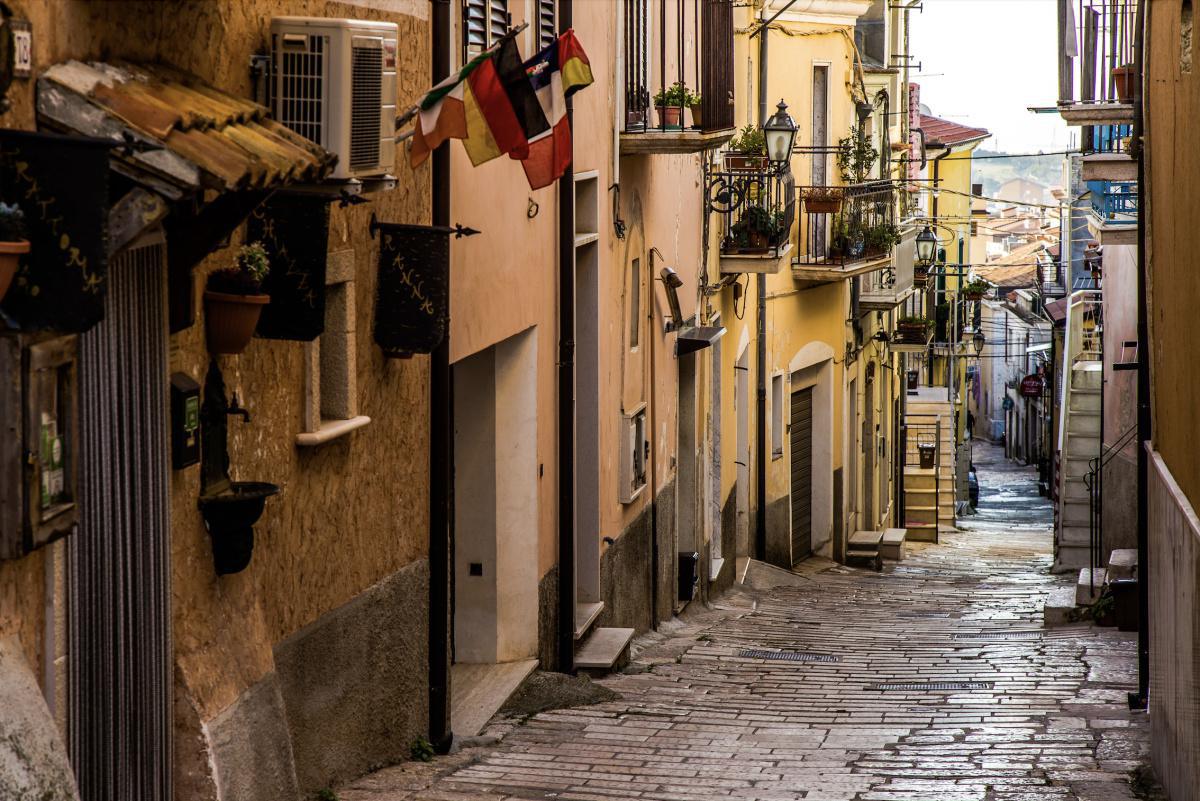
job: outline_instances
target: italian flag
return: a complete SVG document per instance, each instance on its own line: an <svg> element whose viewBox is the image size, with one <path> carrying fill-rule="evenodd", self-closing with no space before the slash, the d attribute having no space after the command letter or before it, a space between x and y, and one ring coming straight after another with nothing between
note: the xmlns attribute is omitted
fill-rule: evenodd
<svg viewBox="0 0 1200 801"><path fill-rule="evenodd" d="M530 137L528 144L528 155L521 161L531 188L538 189L551 185L564 174L572 160L573 149L570 125L566 115L566 99L577 91L591 84L593 77L587 57L572 30L568 30L524 65L545 117L550 121L550 129L539 135Z"/></svg>
<svg viewBox="0 0 1200 801"><path fill-rule="evenodd" d="M496 50L483 53L464 66L461 70L430 90L420 102L410 154L410 164L414 168L421 164L436 147L451 138L463 140L468 155L475 167L506 153L515 159L525 159L529 153L529 140L545 133L550 127L526 74L515 41L507 38Z"/></svg>

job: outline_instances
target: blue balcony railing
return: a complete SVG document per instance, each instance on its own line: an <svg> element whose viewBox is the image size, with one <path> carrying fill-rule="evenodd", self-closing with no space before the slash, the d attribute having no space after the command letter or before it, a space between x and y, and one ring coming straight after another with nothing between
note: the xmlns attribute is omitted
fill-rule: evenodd
<svg viewBox="0 0 1200 801"><path fill-rule="evenodd" d="M1132 133L1132 126L1127 124L1107 125L1093 126L1085 129L1083 153L1088 154L1111 154L1128 153L1127 142ZM1090 136L1086 133L1090 130Z"/></svg>
<svg viewBox="0 0 1200 801"><path fill-rule="evenodd" d="M1088 186L1091 196L1092 213L1106 225L1136 224L1138 216L1138 191L1136 182L1106 181L1089 181Z"/></svg>

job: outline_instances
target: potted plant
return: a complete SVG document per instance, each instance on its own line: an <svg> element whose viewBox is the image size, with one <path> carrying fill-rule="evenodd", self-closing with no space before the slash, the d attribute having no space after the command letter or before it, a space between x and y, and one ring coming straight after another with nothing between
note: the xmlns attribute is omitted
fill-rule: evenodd
<svg viewBox="0 0 1200 801"><path fill-rule="evenodd" d="M860 184L866 182L879 157L879 153L862 125L852 126L849 135L839 140L835 158L843 181L848 184Z"/></svg>
<svg viewBox="0 0 1200 801"><path fill-rule="evenodd" d="M238 252L234 266L216 271L209 275L204 295L208 346L211 353L241 354L253 335L263 307L271 298L261 291L261 286L270 268L266 251L260 242L244 245Z"/></svg>
<svg viewBox="0 0 1200 801"><path fill-rule="evenodd" d="M974 301L982 300L990 288L990 284L982 279L976 278L965 285L962 289L962 293L967 300Z"/></svg>
<svg viewBox="0 0 1200 801"><path fill-rule="evenodd" d="M917 264L918 265L914 265L914 272L913 281L915 286L922 287L926 285L928 278L930 266Z"/></svg>
<svg viewBox="0 0 1200 801"><path fill-rule="evenodd" d="M766 164L766 146L765 135L761 129L756 126L748 124L728 142L728 149L724 157L726 168L732 171L745 170L758 171L764 169Z"/></svg>
<svg viewBox="0 0 1200 801"><path fill-rule="evenodd" d="M906 316L899 319L896 325L898 341L913 344L924 344L927 334L932 323L929 319L922 316Z"/></svg>
<svg viewBox="0 0 1200 801"><path fill-rule="evenodd" d="M765 252L775 245L784 232L783 225L784 216L782 211L771 211L759 205L751 205L738 222L733 225L730 231L734 246L742 252L753 253Z"/></svg>
<svg viewBox="0 0 1200 801"><path fill-rule="evenodd" d="M0 301L4 297L18 268L20 256L30 251L30 244L27 238L26 222L23 211L15 204L11 205L0 203Z"/></svg>
<svg viewBox="0 0 1200 801"><path fill-rule="evenodd" d="M1111 76L1117 95L1118 100L1123 103L1132 103L1137 77L1135 65L1129 63L1125 65L1111 69Z"/></svg>
<svg viewBox="0 0 1200 801"><path fill-rule="evenodd" d="M660 123L665 129L682 130L682 111L684 106L688 104L689 93L684 82L676 82L668 88L659 91L654 97L653 101L659 116Z"/></svg>
<svg viewBox="0 0 1200 801"><path fill-rule="evenodd" d="M841 210L845 191L840 187L807 187L801 192L806 213L815 214L819 213L834 214Z"/></svg>
<svg viewBox="0 0 1200 801"><path fill-rule="evenodd" d="M687 96L687 104L691 112L693 127L698 129L702 127L703 108L702 105L702 97L699 93L694 94L689 92Z"/></svg>
<svg viewBox="0 0 1200 801"><path fill-rule="evenodd" d="M883 222L868 229L865 233L865 240L867 251L872 254L877 254L890 252L891 248L900 242L901 238L899 228L891 222Z"/></svg>

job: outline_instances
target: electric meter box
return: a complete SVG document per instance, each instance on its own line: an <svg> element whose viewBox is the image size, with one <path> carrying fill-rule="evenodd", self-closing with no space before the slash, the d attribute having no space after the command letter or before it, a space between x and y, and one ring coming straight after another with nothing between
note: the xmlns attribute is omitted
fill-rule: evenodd
<svg viewBox="0 0 1200 801"><path fill-rule="evenodd" d="M79 457L77 339L76 335L53 337L0 336L0 559L18 558L73 531L77 521L77 462Z"/></svg>

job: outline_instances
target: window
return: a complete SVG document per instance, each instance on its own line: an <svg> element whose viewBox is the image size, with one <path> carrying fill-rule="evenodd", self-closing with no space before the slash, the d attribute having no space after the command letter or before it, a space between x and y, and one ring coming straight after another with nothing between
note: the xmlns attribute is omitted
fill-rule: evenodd
<svg viewBox="0 0 1200 801"><path fill-rule="evenodd" d="M630 350L638 348L640 337L640 325L641 313L640 309L641 283L640 259L634 259L631 266L630 309Z"/></svg>
<svg viewBox="0 0 1200 801"><path fill-rule="evenodd" d="M468 56L476 54L493 45L509 30L511 18L508 9L508 0L463 0L463 16L462 20L464 55L464 62Z"/></svg>
<svg viewBox="0 0 1200 801"><path fill-rule="evenodd" d="M552 44L556 38L556 17L555 0L536 0L536 34L537 48L541 50Z"/></svg>
<svg viewBox="0 0 1200 801"><path fill-rule="evenodd" d="M1193 13L1192 0L1183 0L1181 11L1180 38L1180 68L1182 73L1190 74L1192 70L1193 20Z"/></svg>
<svg viewBox="0 0 1200 801"><path fill-rule="evenodd" d="M885 16L887 4L886 0L873 0L871 7L856 21L854 34L856 47L864 61L873 66L886 66L887 49Z"/></svg>
<svg viewBox="0 0 1200 801"><path fill-rule="evenodd" d="M358 415L356 374L356 327L354 267L354 251L347 250L329 254L327 265L324 331L318 339L306 346L304 418L303 431L296 439L301 446L315 446L344 435L369 423L371 418Z"/></svg>
<svg viewBox="0 0 1200 801"><path fill-rule="evenodd" d="M780 459L784 454L784 376L776 373L771 380L772 428L772 459Z"/></svg>

